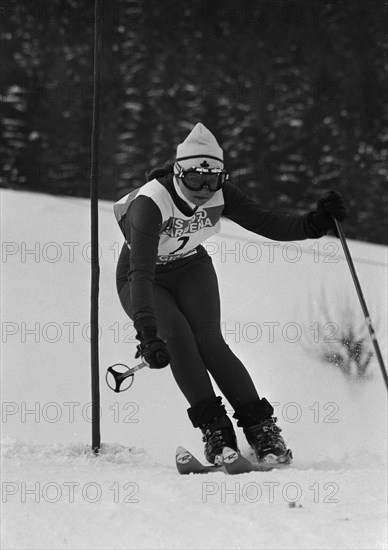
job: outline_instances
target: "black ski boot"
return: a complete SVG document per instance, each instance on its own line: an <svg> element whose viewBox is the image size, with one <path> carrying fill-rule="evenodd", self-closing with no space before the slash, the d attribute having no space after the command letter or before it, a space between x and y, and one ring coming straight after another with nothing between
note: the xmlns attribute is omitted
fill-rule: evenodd
<svg viewBox="0 0 388 550"><path fill-rule="evenodd" d="M261 400L247 404L242 407L234 414L234 418L238 419L238 426L242 427L248 442L255 452L258 462L279 463L290 463L292 460L292 452L287 448L283 438L280 434L281 428L276 425L277 418L272 417L274 409L266 399L262 398Z"/></svg>
<svg viewBox="0 0 388 550"><path fill-rule="evenodd" d="M238 452L238 448L237 441L232 422L227 415L224 407L221 403L221 396L210 400L201 402L187 410L188 414L193 426L201 429L203 436L202 440L205 444L204 452L206 460L212 464L221 463L222 452L224 447L228 447Z"/></svg>

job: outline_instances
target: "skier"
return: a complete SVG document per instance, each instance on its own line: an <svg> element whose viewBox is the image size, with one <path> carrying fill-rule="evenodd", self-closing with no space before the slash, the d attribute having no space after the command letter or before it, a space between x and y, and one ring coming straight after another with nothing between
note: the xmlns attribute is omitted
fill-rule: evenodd
<svg viewBox="0 0 388 550"><path fill-rule="evenodd" d="M271 405L265 397L259 397L248 371L225 342L220 330L220 300L217 280L211 258L201 244L220 230L220 216L225 216L250 231L273 240L284 241L318 238L335 229L334 219L343 220L346 215L344 200L338 192L331 191L319 200L316 211L301 215L281 214L265 210L231 183L224 167L223 152L212 133L199 122L184 141L178 145L174 162L151 171L145 184L124 197L114 205L115 215L125 238L117 266L117 289L123 309L133 321L139 343L138 352L151 368L165 368L169 363L177 384L189 403L188 415L193 425L202 431L206 458L212 464L219 462L224 446L239 451L234 428L220 397L215 394L209 373L233 408L237 426L241 427L258 460L276 463L290 462L293 454L287 449Z"/></svg>

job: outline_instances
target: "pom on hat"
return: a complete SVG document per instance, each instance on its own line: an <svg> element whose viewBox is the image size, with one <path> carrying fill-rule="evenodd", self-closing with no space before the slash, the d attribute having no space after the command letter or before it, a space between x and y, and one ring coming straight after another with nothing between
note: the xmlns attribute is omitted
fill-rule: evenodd
<svg viewBox="0 0 388 550"><path fill-rule="evenodd" d="M223 168L223 151L218 144L216 139L212 133L201 123L197 123L193 129L183 142L179 144L177 148L176 161L185 170L195 166L196 167L204 166L205 161L206 167L213 168Z"/></svg>

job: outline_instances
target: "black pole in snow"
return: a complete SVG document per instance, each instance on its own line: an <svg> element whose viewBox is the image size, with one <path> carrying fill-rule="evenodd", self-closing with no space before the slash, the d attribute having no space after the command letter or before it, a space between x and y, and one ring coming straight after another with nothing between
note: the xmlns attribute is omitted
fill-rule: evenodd
<svg viewBox="0 0 388 550"><path fill-rule="evenodd" d="M91 305L90 310L91 342L91 388L92 410L92 448L95 453L99 452L101 442L100 427L100 398L99 375L99 318L98 314L99 304L99 278L100 274L99 257L98 212L99 136L100 108L100 67L101 45L101 0L95 0L94 39L94 79L92 132L91 145L91 170L90 187L91 209Z"/></svg>

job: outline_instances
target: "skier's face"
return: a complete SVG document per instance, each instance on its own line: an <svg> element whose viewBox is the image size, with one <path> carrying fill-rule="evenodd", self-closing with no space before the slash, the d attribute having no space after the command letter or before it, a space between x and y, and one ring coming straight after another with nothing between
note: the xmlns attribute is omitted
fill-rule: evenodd
<svg viewBox="0 0 388 550"><path fill-rule="evenodd" d="M204 160L199 167L192 167L184 170L180 164L176 161L175 168L175 174L180 188L184 196L191 202L198 206L205 204L214 194L214 193L222 188L225 182L229 177L226 171L222 168L213 168Z"/></svg>
<svg viewBox="0 0 388 550"><path fill-rule="evenodd" d="M199 190L194 191L187 188L183 183L181 178L177 177L178 184L182 192L185 197L189 201L197 206L201 206L207 202L215 193L209 189L206 185Z"/></svg>

